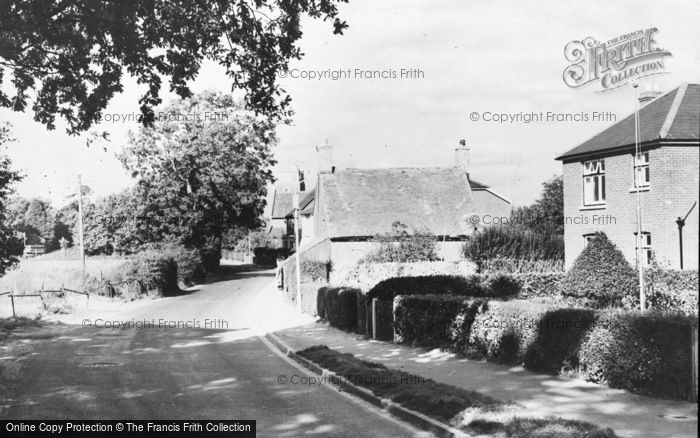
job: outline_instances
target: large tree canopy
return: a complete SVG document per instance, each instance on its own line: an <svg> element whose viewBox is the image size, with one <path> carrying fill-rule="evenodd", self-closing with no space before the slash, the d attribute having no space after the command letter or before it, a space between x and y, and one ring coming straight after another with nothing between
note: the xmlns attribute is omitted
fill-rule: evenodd
<svg viewBox="0 0 700 438"><path fill-rule="evenodd" d="M302 35L300 23L303 16L332 21L335 34L341 34L348 24L338 18L337 4L348 0L21 0L0 1L0 86L6 78L14 89L14 96L0 90L0 106L24 112L30 96L36 94L32 108L36 119L53 130L57 114L69 123L68 132L74 134L88 130L104 109L114 94L123 91L122 77L125 71L146 87L139 101L143 124L148 125L154 120L154 108L161 103L160 91L163 77L170 81L169 89L184 98L192 95L187 82L196 77L204 59L211 59L223 66L232 80L232 89L243 90L248 108L276 119L286 119L291 113L289 96L277 85L277 74L287 69L289 60L301 58L301 53L296 44Z"/></svg>
<svg viewBox="0 0 700 438"><path fill-rule="evenodd" d="M237 105L230 95L207 92L187 99L176 101L162 110L171 117L157 120L151 128L143 127L131 138L121 157L125 166L138 181L134 194L138 200L131 211L137 216L138 232L144 241L173 241L192 246L220 246L222 236L228 229L238 226L256 227L265 204L266 187L273 179L271 168L274 164L271 149L276 140L273 123L266 118L257 116Z"/></svg>
<svg viewBox="0 0 700 438"><path fill-rule="evenodd" d="M21 180L21 176L18 172L11 170L11 161L4 153L4 145L14 140L11 134L9 124L0 124L0 277L4 274L7 268L16 264L18 260L17 256L22 254L23 248L22 241L16 237L14 232L7 222L6 210L8 197L12 194L13 184Z"/></svg>

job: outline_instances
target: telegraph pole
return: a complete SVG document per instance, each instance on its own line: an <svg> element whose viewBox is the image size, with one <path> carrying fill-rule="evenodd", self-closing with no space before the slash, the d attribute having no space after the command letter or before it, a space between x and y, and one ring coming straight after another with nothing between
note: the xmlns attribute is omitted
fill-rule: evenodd
<svg viewBox="0 0 700 438"><path fill-rule="evenodd" d="M83 209L82 192L82 184L81 175L78 175L78 217L79 233L80 255L83 273L85 270L85 259L84 236Z"/></svg>
<svg viewBox="0 0 700 438"><path fill-rule="evenodd" d="M640 189L639 185L637 167L640 156L639 131L639 113L640 109L639 104L639 97L638 84L635 83L633 86L635 90L636 105L635 118L635 141L634 174L633 176L636 193L637 239L637 251L636 251L638 270L640 306L641 311L646 311L646 297L644 285L643 260L642 212L642 208L640 198Z"/></svg>

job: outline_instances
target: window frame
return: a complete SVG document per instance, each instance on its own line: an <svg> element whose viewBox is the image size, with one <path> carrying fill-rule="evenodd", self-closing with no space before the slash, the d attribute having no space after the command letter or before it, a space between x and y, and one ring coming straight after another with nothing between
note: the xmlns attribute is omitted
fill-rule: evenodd
<svg viewBox="0 0 700 438"><path fill-rule="evenodd" d="M584 207L593 206L602 206L606 204L605 164L605 160L604 158L582 161L582 186L583 190L582 197L582 203ZM592 190L591 197L595 199L597 191L598 200L588 199L589 190L587 188L588 183L592 185ZM590 183L586 182L588 178L591 178ZM589 164L592 163L598 163L594 166ZM598 181L597 185L594 181Z"/></svg>
<svg viewBox="0 0 700 438"><path fill-rule="evenodd" d="M632 154L632 169L633 189L646 189L650 187L650 151L642 151L638 154ZM638 174L640 170L643 170L645 179L641 184L639 183ZM643 161L640 161L640 156L643 156Z"/></svg>
<svg viewBox="0 0 700 438"><path fill-rule="evenodd" d="M652 237L651 232L647 231L642 231L641 234L644 239L644 242L641 242L642 261L642 266L646 267L650 266L653 256ZM635 250L635 258L637 258L639 254L640 248L640 239L637 232L634 232L635 244L634 246Z"/></svg>

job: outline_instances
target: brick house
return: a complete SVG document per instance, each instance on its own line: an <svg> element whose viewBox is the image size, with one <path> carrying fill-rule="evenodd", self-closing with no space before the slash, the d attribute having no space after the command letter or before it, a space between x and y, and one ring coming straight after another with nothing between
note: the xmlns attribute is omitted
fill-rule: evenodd
<svg viewBox="0 0 700 438"><path fill-rule="evenodd" d="M681 243L677 221L685 217L685 225L682 229L683 269L698 269L699 208L697 204L699 195L700 137L700 84L684 84L673 90L654 98L647 95L640 99L639 124L640 155L635 157L635 126L634 113L613 125L557 158L563 163L565 229L565 265L570 267L593 233L602 231L618 246L632 265L636 266L638 256L637 245L641 243L642 263L647 265L652 255L676 269L681 267ZM637 239L637 194L640 198L642 239Z"/></svg>
<svg viewBox="0 0 700 438"><path fill-rule="evenodd" d="M389 232L397 220L412 229L426 229L436 235L438 254L446 260L456 260L462 258L461 247L476 227L470 222L471 215L502 217L510 217L511 202L485 185L471 179L469 165L469 150L463 141L456 151L457 164L447 167L403 168L339 169L332 165L332 147L326 144L318 147L320 166L316 186L309 195L300 197L301 252L309 259L332 261L336 265L352 265L377 246L372 240L377 235ZM288 230L293 233L293 209L287 215Z"/></svg>

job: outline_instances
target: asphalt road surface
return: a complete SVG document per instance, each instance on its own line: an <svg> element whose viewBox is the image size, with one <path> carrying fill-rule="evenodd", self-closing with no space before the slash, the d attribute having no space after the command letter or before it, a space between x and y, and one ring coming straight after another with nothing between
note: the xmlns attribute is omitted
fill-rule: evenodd
<svg viewBox="0 0 700 438"><path fill-rule="evenodd" d="M15 344L26 347L14 373L3 377L4 388L0 405L0 419L256 419L258 436L383 437L426 436L332 387L295 384L311 374L280 355L261 336L267 307L279 309L279 304L270 294L274 274L270 271L243 271L229 267L218 280L182 296L156 300L130 307L125 311L93 316L81 324L52 327L49 335L14 339ZM142 325L113 329L118 324Z"/></svg>

